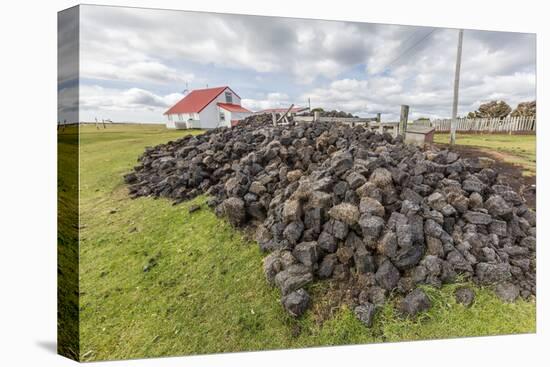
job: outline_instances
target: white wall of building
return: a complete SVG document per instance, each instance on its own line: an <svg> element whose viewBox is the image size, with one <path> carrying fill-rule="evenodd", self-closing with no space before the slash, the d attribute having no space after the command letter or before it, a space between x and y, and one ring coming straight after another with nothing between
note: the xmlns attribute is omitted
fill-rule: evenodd
<svg viewBox="0 0 550 367"><path fill-rule="evenodd" d="M209 129L219 127L227 127L231 126L231 118L232 113L228 111L221 109L216 103L228 103L226 97L226 92L231 93L231 103L239 105L241 104L241 99L227 87L223 92L204 109L199 113L201 128ZM220 113L224 112L225 120L223 121L220 120Z"/></svg>
<svg viewBox="0 0 550 367"><path fill-rule="evenodd" d="M220 118L222 114L225 116L223 120L224 121L220 121L220 126L230 127L231 125L231 117L233 113L230 111L224 110L226 109L219 108L219 112Z"/></svg>
<svg viewBox="0 0 550 367"><path fill-rule="evenodd" d="M227 87L223 92L218 95L212 102L199 113L183 114L175 114L167 115L167 119L166 127L173 129L177 127L176 123L181 126L186 123L189 128L197 128L210 129L218 127L231 127L231 119L240 119L250 115L245 113L233 113L220 108L216 103L230 103L240 105L241 103L241 99ZM231 96L231 100L228 102L226 94L228 92ZM224 120L220 120L220 114L223 113L225 118ZM244 117L235 117L240 115L244 114Z"/></svg>
<svg viewBox="0 0 550 367"><path fill-rule="evenodd" d="M230 103L238 105L241 105L241 99L234 93L228 88L227 88L216 98L215 103ZM232 100L231 102L227 102L225 94L226 92L231 94L231 98Z"/></svg>
<svg viewBox="0 0 550 367"><path fill-rule="evenodd" d="M181 114L171 114L166 116L167 120L166 125L167 128L173 129L177 128L176 123L180 126L187 124L189 120L198 120L199 118L199 114L195 113L185 113Z"/></svg>
<svg viewBox="0 0 550 367"><path fill-rule="evenodd" d="M176 128L174 118L173 120L172 115L166 115L167 120L166 125L167 128L170 129L174 129Z"/></svg>

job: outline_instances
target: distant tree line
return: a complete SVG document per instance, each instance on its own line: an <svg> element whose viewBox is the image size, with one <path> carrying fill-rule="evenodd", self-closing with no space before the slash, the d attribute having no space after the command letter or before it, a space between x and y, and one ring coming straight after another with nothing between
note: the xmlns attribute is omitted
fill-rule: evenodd
<svg viewBox="0 0 550 367"><path fill-rule="evenodd" d="M502 119L509 116L511 117L530 116L536 116L536 101L528 101L519 103L514 110L504 101L500 100L498 101L492 101L481 104L477 110L467 114L466 118L470 119L477 118L500 118ZM321 117L336 117L345 118L358 117L346 112L336 110L326 111L322 108L314 108L307 114L313 117L314 111L319 111ZM428 120L430 119L426 117L420 117L415 121Z"/></svg>
<svg viewBox="0 0 550 367"><path fill-rule="evenodd" d="M504 101L500 100L501 101L491 101L480 105L477 111L469 112L466 117L471 119L476 118L500 118L502 119L509 116L513 117L526 116L536 116L536 101L520 102L514 110Z"/></svg>

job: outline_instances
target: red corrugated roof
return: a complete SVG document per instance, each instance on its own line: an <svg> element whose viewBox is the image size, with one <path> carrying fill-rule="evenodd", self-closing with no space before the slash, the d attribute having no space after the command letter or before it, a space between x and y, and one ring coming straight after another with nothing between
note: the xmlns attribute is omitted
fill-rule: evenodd
<svg viewBox="0 0 550 367"><path fill-rule="evenodd" d="M233 112L243 112L252 113L252 111L250 111L247 109L239 105L226 103L222 103L218 102L217 105L222 108L228 111Z"/></svg>
<svg viewBox="0 0 550 367"><path fill-rule="evenodd" d="M202 89L193 90L182 99L164 113L165 114L192 113L199 113L226 89L230 89L235 95L240 98L238 95L227 86L223 86L221 87Z"/></svg>

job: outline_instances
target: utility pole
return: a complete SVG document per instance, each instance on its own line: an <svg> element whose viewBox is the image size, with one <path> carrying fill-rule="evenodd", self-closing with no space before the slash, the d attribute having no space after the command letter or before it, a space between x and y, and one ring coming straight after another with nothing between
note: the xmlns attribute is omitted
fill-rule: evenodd
<svg viewBox="0 0 550 367"><path fill-rule="evenodd" d="M456 139L456 123L458 103L459 85L460 76L461 60L462 53L463 33L463 29L459 30L458 40L456 61L455 72L454 84L453 103L452 110L451 131L450 142L451 146L454 146Z"/></svg>

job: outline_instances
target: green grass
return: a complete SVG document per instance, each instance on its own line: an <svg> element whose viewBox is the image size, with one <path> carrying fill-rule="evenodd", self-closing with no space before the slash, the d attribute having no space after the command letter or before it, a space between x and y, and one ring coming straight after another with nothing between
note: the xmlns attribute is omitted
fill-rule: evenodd
<svg viewBox="0 0 550 367"><path fill-rule="evenodd" d="M536 135L519 135L497 134L463 134L457 133L456 141L458 145L471 146L479 148L483 150L497 152L501 154L501 158L507 162L521 166L524 170L524 175L531 176L536 174ZM434 140L437 143L445 144L449 142L449 134L436 134Z"/></svg>
<svg viewBox="0 0 550 367"><path fill-rule="evenodd" d="M58 217L57 250L58 264L57 268L58 282L57 306L58 310L58 352L63 355L74 359L79 357L79 337L78 288L79 288L78 271L78 165L79 158L78 153L78 127L70 126L58 131Z"/></svg>
<svg viewBox="0 0 550 367"><path fill-rule="evenodd" d="M85 360L96 360L257 350L470 336L535 332L535 301L519 301L513 304L503 304L489 289L475 288L476 302L469 310L456 304L452 294L456 285L445 286L442 290L427 289L435 307L415 321L401 319L394 313L391 301L378 313L373 329L365 328L346 307L339 308L325 323L318 323L313 312L324 298L314 296L326 290L326 283L317 282L309 287L313 295L314 307L300 319L294 320L285 313L279 303L279 291L269 287L264 279L261 264L263 256L255 243L248 242L242 234L217 217L205 204L206 198L201 196L190 202L174 206L168 200L148 198L129 199L121 177L130 170L145 147L177 138L188 132L166 130L160 126L110 126L105 130L97 130L92 126L84 126L81 135L81 188L80 301L80 355ZM189 205L199 203L204 207L197 212L188 214ZM155 263L147 273L142 270L148 263Z"/></svg>

